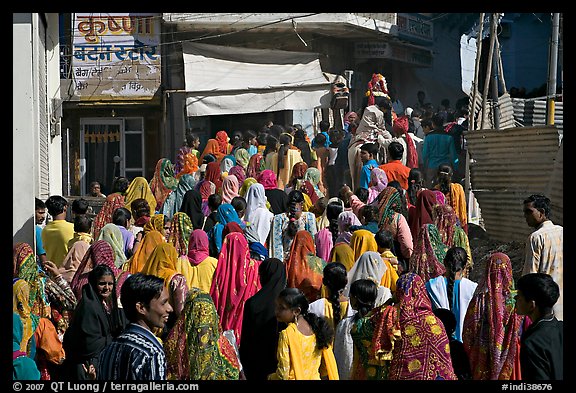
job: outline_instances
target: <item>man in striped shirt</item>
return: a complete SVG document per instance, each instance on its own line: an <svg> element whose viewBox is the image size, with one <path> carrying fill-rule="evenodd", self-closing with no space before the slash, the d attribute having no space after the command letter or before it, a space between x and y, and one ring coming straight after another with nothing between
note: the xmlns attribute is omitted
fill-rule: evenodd
<svg viewBox="0 0 576 393"><path fill-rule="evenodd" d="M524 201L523 210L527 224L536 230L527 238L525 250L525 260L522 275L530 273L542 273L549 274L559 286L560 296L553 309L555 317L559 320L563 320L563 227L559 225L555 225L550 219L551 215L551 203L550 199L543 195L534 194L530 196Z"/></svg>
<svg viewBox="0 0 576 393"><path fill-rule="evenodd" d="M102 380L127 381L141 380L145 381L158 380L166 380L166 360L163 346L152 332L154 328L164 328L170 314L173 310L169 302L169 295L162 279L153 275L138 273L130 276L123 285L121 291L121 300L125 314L130 323L120 335L104 349L100 356L99 367L96 373L97 379Z"/></svg>

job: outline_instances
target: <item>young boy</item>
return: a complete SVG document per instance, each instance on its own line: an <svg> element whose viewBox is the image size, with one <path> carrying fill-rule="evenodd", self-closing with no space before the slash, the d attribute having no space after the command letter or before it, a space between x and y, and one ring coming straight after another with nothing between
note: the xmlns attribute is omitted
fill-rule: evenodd
<svg viewBox="0 0 576 393"><path fill-rule="evenodd" d="M559 286L550 275L543 273L529 273L519 278L517 283L516 308L517 314L529 316L532 324L522 333L520 353L521 374L523 380L563 380L563 321L559 321L554 315L553 308L559 297Z"/></svg>
<svg viewBox="0 0 576 393"><path fill-rule="evenodd" d="M379 166L375 158L378 152L378 148L377 144L373 143L366 143L361 146L360 151L360 157L363 164L360 175L360 180L359 187L362 188L368 189L369 187L371 169Z"/></svg>

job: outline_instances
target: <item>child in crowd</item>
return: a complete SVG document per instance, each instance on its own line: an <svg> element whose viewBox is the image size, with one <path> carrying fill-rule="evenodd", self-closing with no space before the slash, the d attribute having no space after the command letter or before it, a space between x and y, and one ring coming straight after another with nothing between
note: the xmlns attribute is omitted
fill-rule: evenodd
<svg viewBox="0 0 576 393"><path fill-rule="evenodd" d="M378 162L377 164L376 158L378 151L378 145L375 143L364 143L360 148L360 157L362 161L363 165L361 170L359 187L367 189L369 188L370 178L370 172L372 168L378 167Z"/></svg>

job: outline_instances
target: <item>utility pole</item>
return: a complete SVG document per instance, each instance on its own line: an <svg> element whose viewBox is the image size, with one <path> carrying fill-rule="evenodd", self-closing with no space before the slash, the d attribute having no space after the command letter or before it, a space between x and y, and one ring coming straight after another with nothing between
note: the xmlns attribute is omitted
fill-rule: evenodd
<svg viewBox="0 0 576 393"><path fill-rule="evenodd" d="M559 27L560 13L552 13L552 32L549 50L549 61L547 91L547 125L554 125L555 111L556 82L557 72L558 49Z"/></svg>

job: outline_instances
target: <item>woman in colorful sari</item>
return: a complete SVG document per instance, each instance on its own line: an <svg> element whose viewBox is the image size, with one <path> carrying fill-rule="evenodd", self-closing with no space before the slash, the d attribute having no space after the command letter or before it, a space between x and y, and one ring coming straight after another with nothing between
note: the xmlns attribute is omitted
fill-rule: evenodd
<svg viewBox="0 0 576 393"><path fill-rule="evenodd" d="M270 257L286 260L291 248L293 242L293 238L299 230L308 230L313 240L317 233L316 219L314 214L310 212L304 212L303 209L304 198L302 192L294 189L288 196L289 213L284 213L275 215L272 221L272 226L268 241L268 248L270 253Z"/></svg>
<svg viewBox="0 0 576 393"><path fill-rule="evenodd" d="M342 263L345 267L347 271L350 271L355 262L354 256L354 252L348 243L339 243L333 247L330 258L329 262L338 262Z"/></svg>
<svg viewBox="0 0 576 393"><path fill-rule="evenodd" d="M352 316L344 320L340 330L345 329L348 323L353 348L346 351L353 353L349 380L387 380L394 347L400 336L400 328L397 315L397 307L388 304L377 306L378 286L372 279L364 278L353 282L350 288L350 301L355 312Z"/></svg>
<svg viewBox="0 0 576 393"><path fill-rule="evenodd" d="M97 240L103 240L109 243L112 248L114 252L114 263L117 268L121 268L127 259L124 250L124 242L122 234L119 228L116 224L110 223L104 226L100 232Z"/></svg>
<svg viewBox="0 0 576 393"><path fill-rule="evenodd" d="M240 376L240 365L234 347L223 334L218 315L213 301L209 294L197 288L191 288L179 318L169 332L164 344L167 367L167 380L238 380Z"/></svg>
<svg viewBox="0 0 576 393"><path fill-rule="evenodd" d="M203 215L207 217L211 214L210 208L208 205L208 199L211 195L216 193L216 188L215 184L210 181L203 180L198 188L199 194L200 192L202 202L201 206Z"/></svg>
<svg viewBox="0 0 576 393"><path fill-rule="evenodd" d="M177 265L178 271L184 271L188 273L187 281L190 288L195 287L209 293L211 287L218 260L209 256L209 243L207 233L200 229L194 229L191 234L188 245L188 253L179 257Z"/></svg>
<svg viewBox="0 0 576 393"><path fill-rule="evenodd" d="M215 193L220 193L222 185L222 173L218 162L209 162L206 167L206 171L204 181L209 181L214 184L216 188Z"/></svg>
<svg viewBox="0 0 576 393"><path fill-rule="evenodd" d="M443 263L448 248L443 242L436 226L432 224L424 224L419 232L419 236L416 242L415 248L406 270L417 274L426 282L431 279L443 275L446 270Z"/></svg>
<svg viewBox="0 0 576 393"><path fill-rule="evenodd" d="M268 375L275 371L277 364L276 351L278 346L279 330L278 322L275 315L275 300L287 284L285 265L279 259L267 258L262 261L258 269L258 273L261 289L246 301L244 308L242 328L242 345L240 349L240 356L247 380L266 380Z"/></svg>
<svg viewBox="0 0 576 393"><path fill-rule="evenodd" d="M300 190L304 182L304 175L308 169L308 165L303 161L294 164L292 171L292 175L289 181L284 190L288 193L293 190Z"/></svg>
<svg viewBox="0 0 576 393"><path fill-rule="evenodd" d="M170 230L170 234L167 241L175 247L178 256L187 254L188 250L188 243L191 233L193 229L192 222L186 213L182 212L177 212L173 217Z"/></svg>
<svg viewBox="0 0 576 393"><path fill-rule="evenodd" d="M412 255L414 246L413 239L407 220L401 213L402 205L401 196L397 189L388 185L378 196L378 204L380 217L379 228L389 231L393 236L395 244L396 256L402 261L408 261Z"/></svg>
<svg viewBox="0 0 576 393"><path fill-rule="evenodd" d="M239 165L235 165L237 166L232 167L229 172L228 175L233 175L237 178L239 186L240 185L242 185L246 178L246 174L244 169Z"/></svg>
<svg viewBox="0 0 576 393"><path fill-rule="evenodd" d="M245 199L249 188L254 184L257 184L258 182L255 178L251 177L247 177L242 184L242 185L239 190L239 195L243 197Z"/></svg>
<svg viewBox="0 0 576 393"><path fill-rule="evenodd" d="M159 210L161 208L165 200L172 191L176 189L178 181L175 177L175 171L174 166L168 158L161 158L156 165L154 175L150 182L150 188L154 196L157 203L156 206Z"/></svg>
<svg viewBox="0 0 576 393"><path fill-rule="evenodd" d="M409 225L411 233L415 240L418 236L421 225L433 223L434 221L432 217L432 207L438 203L436 195L433 190L423 189L418 194L414 212L409 218Z"/></svg>
<svg viewBox="0 0 576 393"><path fill-rule="evenodd" d="M516 301L512 265L509 257L505 253L495 252L490 257L486 267L486 273L482 277L470 302L465 316L462 336L465 350L468 356L473 380L521 380L520 369L520 331L523 318L517 314L515 309Z"/></svg>
<svg viewBox="0 0 576 393"><path fill-rule="evenodd" d="M388 182L388 179L385 171L377 167L372 169L370 175L370 179L368 191L369 191L367 203L368 204L372 203L378 196L387 186Z"/></svg>
<svg viewBox="0 0 576 393"><path fill-rule="evenodd" d="M124 207L125 201L125 192L129 184L127 178L122 178L124 182L117 180L115 184L122 187L124 191L118 191L108 195L102 207L94 219L92 227L92 238L97 239L99 235L101 228L105 225L112 222L112 215L115 210L120 207Z"/></svg>
<svg viewBox="0 0 576 393"><path fill-rule="evenodd" d="M197 173L199 169L198 161L198 157L193 153L189 153L184 156L184 165L180 172L176 173L176 178L179 179L186 174L192 175L198 181L199 174Z"/></svg>
<svg viewBox="0 0 576 393"><path fill-rule="evenodd" d="M264 161L262 159L263 157L261 153L256 153L250 157L249 163L246 169L246 176L248 177L257 178L260 173L263 169L262 165Z"/></svg>
<svg viewBox="0 0 576 393"><path fill-rule="evenodd" d="M214 301L223 330L233 330L237 345L241 347L242 319L245 301L256 293L260 288L258 277L258 268L261 262L250 258L248 243L243 233L232 232L225 237L210 290L210 295Z"/></svg>
<svg viewBox="0 0 576 393"><path fill-rule="evenodd" d="M206 145L202 153L199 158L199 162L203 162L203 158L208 154L213 155L217 160L218 165L223 157L231 153L232 149L232 146L229 142L230 139L225 131L222 130L217 132L215 137L208 140Z"/></svg>
<svg viewBox="0 0 576 393"><path fill-rule="evenodd" d="M164 239L167 240L166 225L169 229L170 220L163 214L159 213L151 217L151 219L144 225L143 229L144 235L151 231L156 231L160 232Z"/></svg>
<svg viewBox="0 0 576 393"><path fill-rule="evenodd" d="M309 232L305 230L301 230L296 233L291 246L290 252L285 261L287 273L288 287L297 288L301 290L305 295L309 302L315 302L320 296L320 291L322 284L323 270L326 265L326 261L316 256L316 252L313 239Z"/></svg>
<svg viewBox="0 0 576 393"><path fill-rule="evenodd" d="M353 232L350 243L350 246L354 252L354 256L355 262L359 258L366 252L371 251L375 252L379 250L373 233L369 231L364 229L360 229Z"/></svg>
<svg viewBox="0 0 576 393"><path fill-rule="evenodd" d="M356 215L351 211L346 211L346 210L339 214L338 219L338 227L339 233L336 239L335 244L336 247L339 243L343 243L350 244L352 233L349 228L356 225L358 226L362 225L360 221Z"/></svg>
<svg viewBox="0 0 576 393"><path fill-rule="evenodd" d="M162 278L169 293L169 302L173 310L165 327L163 332L156 332L158 336L163 339L180 315L184 306L188 292L189 286L185 276L181 271L177 270L177 265L178 255L174 246L169 243L162 242L158 244L148 258L141 272L144 274L151 274Z"/></svg>
<svg viewBox="0 0 576 393"><path fill-rule="evenodd" d="M320 187L321 175L320 171L316 167L311 167L307 169L303 178L304 182L303 188L306 192L310 198L313 204L320 198L324 198L324 193Z"/></svg>
<svg viewBox="0 0 576 393"><path fill-rule="evenodd" d="M436 184L435 189L440 190L444 195L446 199L446 204L452 206L460 222L460 224L466 234L468 233L467 206L464 190L461 184L452 182L453 169L450 165L444 164L438 167L438 184Z"/></svg>
<svg viewBox="0 0 576 393"><path fill-rule="evenodd" d="M467 259L465 271L463 273L464 277L467 277L473 266L472 254L469 243L468 237L458 222L458 219L453 209L450 205L440 204L438 203L432 207L432 218L441 236L442 242L448 247L461 247L467 252Z"/></svg>
<svg viewBox="0 0 576 393"><path fill-rule="evenodd" d="M254 226L258 235L258 242L264 245L267 241L269 236L271 225L274 215L267 207L266 204L267 200L264 187L260 184L256 183L249 188L246 197L247 206L244 217L247 225Z"/></svg>
<svg viewBox="0 0 576 393"><path fill-rule="evenodd" d="M139 246L136 250L134 254L130 257L122 269L132 274L136 273L141 272L148 258L151 254L157 245L161 243L166 241L162 234L156 230L152 230L145 234Z"/></svg>
<svg viewBox="0 0 576 393"><path fill-rule="evenodd" d="M171 193L165 201L160 212L166 216L170 219L180 210L185 193L189 190L194 189L197 182L193 175L185 174L179 179L177 188Z"/></svg>
<svg viewBox="0 0 576 393"><path fill-rule="evenodd" d="M257 179L259 183L264 186L265 192L267 199L270 204L270 209L275 215L283 213L288 212L288 195L282 190L278 188L277 180L276 175L273 171L269 170L263 170Z"/></svg>
<svg viewBox="0 0 576 393"><path fill-rule="evenodd" d="M442 322L433 313L430 300L427 294L423 279L418 274L407 272L399 277L397 284L396 297L398 304L399 325L401 332L400 340L394 345L388 378L392 380L457 380L451 361L449 340Z"/></svg>
<svg viewBox="0 0 576 393"><path fill-rule="evenodd" d="M210 256L217 258L222 248L223 240L223 232L224 228L228 223L233 222L238 223L241 227L244 225L238 216L237 212L231 204L222 203L217 210L217 223L209 233L210 251Z"/></svg>
<svg viewBox="0 0 576 393"><path fill-rule="evenodd" d="M88 282L88 278L89 272L99 265L106 265L114 272L116 291L117 291L116 295L119 299L121 288L129 273L117 268L114 263L115 255L111 245L104 240L98 240L92 244L86 253L73 278L70 285L78 301L82 298L82 287Z"/></svg>
<svg viewBox="0 0 576 393"><path fill-rule="evenodd" d="M150 208L150 215L155 214L157 202L147 180L143 177L135 177L130 183L126 192L124 203L124 207L131 211L131 205L133 201L137 199L142 198L147 200Z"/></svg>
<svg viewBox="0 0 576 393"><path fill-rule="evenodd" d="M41 317L50 317L50 305L45 290L47 275L42 273L37 263L32 247L28 243L20 242L13 245L13 279L22 279L28 283L30 295L29 297L30 303L27 305L32 313Z"/></svg>
<svg viewBox="0 0 576 393"><path fill-rule="evenodd" d="M24 327L21 318L17 312L13 312L13 369L12 378L14 381L19 380L40 380L41 376L35 361L31 358L27 356L26 352L20 350L20 346L23 339Z"/></svg>
<svg viewBox="0 0 576 393"><path fill-rule="evenodd" d="M239 148L235 151L234 156L236 159L236 166L237 166L241 167L244 171L248 167L250 156L249 151L244 148Z"/></svg>

